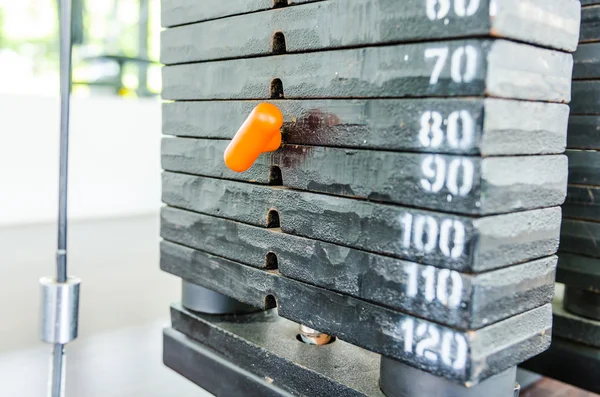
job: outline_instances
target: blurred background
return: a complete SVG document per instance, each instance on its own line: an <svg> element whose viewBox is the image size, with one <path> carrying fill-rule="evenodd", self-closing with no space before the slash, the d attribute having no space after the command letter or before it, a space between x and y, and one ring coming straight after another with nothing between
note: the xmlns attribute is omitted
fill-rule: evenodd
<svg viewBox="0 0 600 397"><path fill-rule="evenodd" d="M67 346L67 396L198 396L200 390L161 365L161 327L168 323L168 304L179 299L179 280L160 272L158 262L158 214L160 206L160 140L161 130L159 45L160 31L160 0L73 0L73 92L71 114L69 209L69 272L82 278L79 339ZM58 198L59 87L58 0L0 0L0 180L0 253L0 396L44 396L50 348L38 340L39 295L38 279L55 273L56 225Z"/></svg>

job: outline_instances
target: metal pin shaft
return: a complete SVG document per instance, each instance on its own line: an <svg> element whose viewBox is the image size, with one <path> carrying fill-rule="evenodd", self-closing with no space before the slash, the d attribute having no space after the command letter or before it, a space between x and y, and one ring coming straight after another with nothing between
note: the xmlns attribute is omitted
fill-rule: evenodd
<svg viewBox="0 0 600 397"><path fill-rule="evenodd" d="M313 329L307 326L300 324L299 329L300 333L298 335L301 341L306 344L322 346L331 343L334 339L332 336Z"/></svg>

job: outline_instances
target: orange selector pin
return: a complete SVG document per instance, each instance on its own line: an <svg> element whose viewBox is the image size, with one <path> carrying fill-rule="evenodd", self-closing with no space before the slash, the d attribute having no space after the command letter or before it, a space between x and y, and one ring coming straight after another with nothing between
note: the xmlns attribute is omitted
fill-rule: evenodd
<svg viewBox="0 0 600 397"><path fill-rule="evenodd" d="M277 150L281 144L281 134L280 130L283 124L283 116L281 112L275 105L268 103L260 103L253 110L237 132L232 140L224 152L224 160L227 167L236 172L243 172L250 168L255 161L262 153Z"/></svg>

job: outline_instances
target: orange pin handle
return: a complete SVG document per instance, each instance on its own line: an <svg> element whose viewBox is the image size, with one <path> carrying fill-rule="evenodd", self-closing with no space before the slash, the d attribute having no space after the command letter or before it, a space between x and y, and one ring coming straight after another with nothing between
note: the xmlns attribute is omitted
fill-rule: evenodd
<svg viewBox="0 0 600 397"><path fill-rule="evenodd" d="M269 152L276 151L280 147L282 142L282 138L281 133L277 132L273 137L267 145L264 150L264 152Z"/></svg>
<svg viewBox="0 0 600 397"><path fill-rule="evenodd" d="M256 106L242 125L224 152L224 160L227 167L236 172L243 172L250 168L259 156L264 152L276 150L281 145L281 135L280 130L283 124L283 117L281 112L275 105L267 103L261 103Z"/></svg>

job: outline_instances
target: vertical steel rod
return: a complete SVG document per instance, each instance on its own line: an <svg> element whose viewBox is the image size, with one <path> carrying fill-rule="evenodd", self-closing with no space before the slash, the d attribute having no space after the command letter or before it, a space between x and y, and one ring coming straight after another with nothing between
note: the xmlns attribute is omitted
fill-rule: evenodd
<svg viewBox="0 0 600 397"><path fill-rule="evenodd" d="M69 124L71 83L72 27L72 7L71 0L60 0L59 24L60 38L60 127L59 192L58 225L57 258L57 267L56 282L64 284L67 280L67 214L68 180L68 158ZM53 346L49 393L51 397L62 397L65 392L64 378L65 374L64 345L59 343Z"/></svg>
<svg viewBox="0 0 600 397"><path fill-rule="evenodd" d="M138 24L138 57L140 61L138 64L138 87L137 92L140 97L145 96L148 90L147 86L148 82L148 64L146 61L148 57L149 20L149 0L139 0L139 14L140 18Z"/></svg>
<svg viewBox="0 0 600 397"><path fill-rule="evenodd" d="M68 157L69 121L71 82L71 15L72 11L71 0L61 0L59 21L60 29L60 134L59 195L58 234L57 263L57 282L62 283L66 282L67 278L67 202L68 180Z"/></svg>
<svg viewBox="0 0 600 397"><path fill-rule="evenodd" d="M63 397L65 392L64 387L65 368L64 351L64 344L54 344L52 352L51 371L49 382L50 382L49 395L51 397Z"/></svg>

